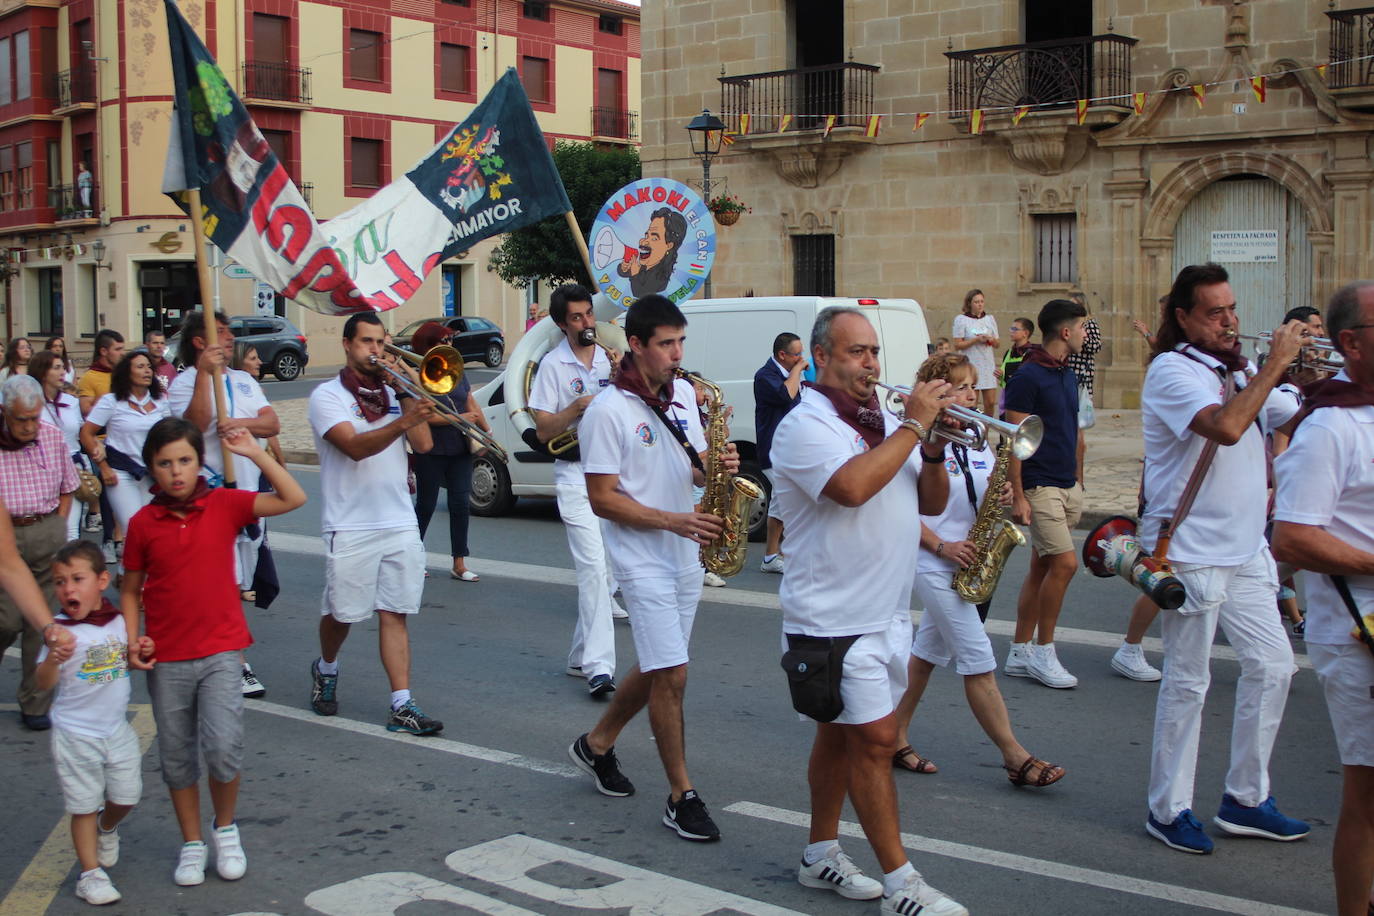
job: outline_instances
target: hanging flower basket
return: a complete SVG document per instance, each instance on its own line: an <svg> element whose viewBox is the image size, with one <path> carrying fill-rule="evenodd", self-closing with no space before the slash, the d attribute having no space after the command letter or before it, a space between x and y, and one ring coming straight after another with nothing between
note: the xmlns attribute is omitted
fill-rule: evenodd
<svg viewBox="0 0 1374 916"><path fill-rule="evenodd" d="M730 226L736 224L743 213L751 212L751 208L747 207L737 197L722 195L714 198L708 202L708 208L713 214L716 221L723 226Z"/></svg>
<svg viewBox="0 0 1374 916"><path fill-rule="evenodd" d="M713 211L715 220L720 224L724 226L729 226L733 225L739 221L741 215L741 211L725 210L720 211Z"/></svg>

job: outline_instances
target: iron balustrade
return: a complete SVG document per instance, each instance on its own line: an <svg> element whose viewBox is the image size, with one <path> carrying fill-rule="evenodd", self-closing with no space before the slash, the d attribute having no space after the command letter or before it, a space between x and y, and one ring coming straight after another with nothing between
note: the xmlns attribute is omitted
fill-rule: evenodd
<svg viewBox="0 0 1374 916"><path fill-rule="evenodd" d="M592 136L632 140L637 139L637 112L604 107L591 107Z"/></svg>
<svg viewBox="0 0 1374 916"><path fill-rule="evenodd" d="M1090 99L1090 105L1128 105L1132 86L1132 49L1138 39L1111 34L1064 40L1058 40L945 53L949 61L949 119L966 119L972 109L1012 109L1020 105L1043 109L1072 107L1077 100Z"/></svg>
<svg viewBox="0 0 1374 916"><path fill-rule="evenodd" d="M1329 88L1336 89L1374 86L1374 7L1345 10L1329 10L1325 13L1330 19L1330 39L1327 81Z"/></svg>
<svg viewBox="0 0 1374 916"><path fill-rule="evenodd" d="M304 104L311 104L311 69L292 66L283 63L249 60L242 65L242 78L243 94L246 98Z"/></svg>
<svg viewBox="0 0 1374 916"><path fill-rule="evenodd" d="M298 184L298 188L308 209L313 213L314 209L313 199L314 187L313 183L309 182L303 182Z"/></svg>
<svg viewBox="0 0 1374 916"><path fill-rule="evenodd" d="M835 127L855 126L864 127L873 111L875 75L881 70L878 66L852 62L719 78L722 88L721 108L727 129L738 130L740 114L750 114L749 133L767 133L779 131L783 116L793 116L787 130L812 130L825 128L827 116L835 115Z"/></svg>
<svg viewBox="0 0 1374 916"><path fill-rule="evenodd" d="M58 101L58 108L65 108L77 104L96 102L95 81L95 73L93 68L82 66L62 71L56 74L54 95Z"/></svg>
<svg viewBox="0 0 1374 916"><path fill-rule="evenodd" d="M95 218L98 212L98 202L99 184L93 181L88 189L75 184L49 186L46 193L48 206L54 210L54 219L59 221L64 220L89 219Z"/></svg>

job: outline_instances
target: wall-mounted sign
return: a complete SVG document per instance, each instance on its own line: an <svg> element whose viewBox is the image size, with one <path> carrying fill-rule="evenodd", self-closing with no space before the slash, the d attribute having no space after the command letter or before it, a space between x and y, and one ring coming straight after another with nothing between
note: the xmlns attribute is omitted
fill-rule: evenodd
<svg viewBox="0 0 1374 916"><path fill-rule="evenodd" d="M270 284L263 281L256 281L255 288L255 310L257 315L270 316L275 314L275 300L276 292Z"/></svg>
<svg viewBox="0 0 1374 916"><path fill-rule="evenodd" d="M177 232L169 231L162 234L159 239L148 244L153 248L165 254L175 253L181 249L183 244Z"/></svg>
<svg viewBox="0 0 1374 916"><path fill-rule="evenodd" d="M682 183L662 178L646 178L626 185L609 198L599 212L592 230L590 251L597 287L615 302L627 307L642 296L659 293L678 303L692 297L703 284L714 263L716 236L712 216L699 195Z"/></svg>
<svg viewBox="0 0 1374 916"><path fill-rule="evenodd" d="M1210 260L1217 263L1274 263L1278 262L1279 234L1277 230L1230 230L1226 231L1212 231L1211 236Z"/></svg>
<svg viewBox="0 0 1374 916"><path fill-rule="evenodd" d="M252 272L245 266L236 262L229 262L224 265L223 270L224 275L231 279L254 279Z"/></svg>

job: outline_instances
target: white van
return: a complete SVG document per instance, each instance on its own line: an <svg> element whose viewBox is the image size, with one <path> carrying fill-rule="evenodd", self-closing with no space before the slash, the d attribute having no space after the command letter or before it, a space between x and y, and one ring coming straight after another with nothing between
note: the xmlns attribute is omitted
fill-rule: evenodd
<svg viewBox="0 0 1374 916"><path fill-rule="evenodd" d="M878 332L884 381L907 386L929 351L930 337L922 309L914 299L831 298L808 296L692 300L680 305L689 322L683 364L719 385L734 411L731 434L741 456L741 474L768 491L768 485L757 462L753 388L753 376L768 360L773 339L786 330L808 340L817 313L830 305L854 306L865 312ZM496 437L510 455L509 465L483 455L474 461L471 501L473 513L486 516L505 514L518 496L553 497L552 458L528 446L508 415L504 386L506 373L524 371L513 364L474 394ZM758 504L750 521L751 538L762 539L766 521L766 499Z"/></svg>

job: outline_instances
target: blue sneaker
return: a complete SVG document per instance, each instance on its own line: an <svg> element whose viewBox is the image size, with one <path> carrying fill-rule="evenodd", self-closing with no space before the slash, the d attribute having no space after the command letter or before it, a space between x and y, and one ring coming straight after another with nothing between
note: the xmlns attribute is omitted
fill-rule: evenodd
<svg viewBox="0 0 1374 916"><path fill-rule="evenodd" d="M1310 826L1303 821L1286 816L1279 811L1272 795L1257 807L1247 807L1240 804L1230 794L1225 794L1213 823L1231 835L1265 838L1278 841L1291 841L1303 838L1310 832Z"/></svg>
<svg viewBox="0 0 1374 916"><path fill-rule="evenodd" d="M1162 824L1150 813L1147 820L1146 829L1149 834L1173 849L1192 854L1210 854L1213 850L1213 841L1203 832L1203 826L1193 815L1190 809L1184 809L1170 824Z"/></svg>

